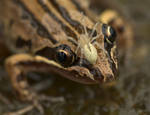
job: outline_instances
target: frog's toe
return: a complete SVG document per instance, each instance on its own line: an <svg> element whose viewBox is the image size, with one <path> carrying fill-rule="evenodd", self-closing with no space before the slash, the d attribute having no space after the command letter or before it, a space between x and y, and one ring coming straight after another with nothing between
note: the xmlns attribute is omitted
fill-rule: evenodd
<svg viewBox="0 0 150 115"><path fill-rule="evenodd" d="M33 106L43 115L44 113L44 109L42 103L45 105L45 102L49 104L54 103L61 102L65 102L65 101L64 97L60 96L62 97L56 97L41 95L36 96L38 95L36 95L33 99Z"/></svg>
<svg viewBox="0 0 150 115"><path fill-rule="evenodd" d="M64 97L60 96L61 97L55 97L42 95L40 97L41 102L42 101L47 101L52 103L53 101L53 103L58 102L64 102L65 101Z"/></svg>

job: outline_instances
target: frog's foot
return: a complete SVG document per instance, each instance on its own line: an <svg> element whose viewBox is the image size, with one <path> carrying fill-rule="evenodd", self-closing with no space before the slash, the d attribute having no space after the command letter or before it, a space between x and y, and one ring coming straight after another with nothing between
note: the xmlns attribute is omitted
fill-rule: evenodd
<svg viewBox="0 0 150 115"><path fill-rule="evenodd" d="M44 114L44 109L41 103L43 102L54 103L60 102L64 102L64 98L62 97L51 97L43 95L38 96L34 94L35 95L31 95L33 96L32 102L33 103L25 107L14 112L10 112L3 114L6 115L23 115L33 110L33 109L37 109L40 113L42 115Z"/></svg>
<svg viewBox="0 0 150 115"><path fill-rule="evenodd" d="M7 59L5 63L5 66L11 81L12 85L14 88L17 94L20 98L21 100L25 101L32 102L32 106L30 106L22 110L21 110L14 115L20 115L25 113L33 109L33 108L37 108L43 115L44 111L44 110L40 103L45 100L47 102L56 102L64 100L61 98L55 98L43 96L40 96L35 93L30 86L30 84L28 84L27 75L28 72L36 71L41 72L45 72L46 68L48 68L48 70L51 70L47 67L49 67L49 64L42 62L42 60L38 60L34 57L30 55L24 54L18 54L13 56L12 56Z"/></svg>
<svg viewBox="0 0 150 115"><path fill-rule="evenodd" d="M35 108L42 114L44 114L44 109L41 103L43 102L47 102L51 104L51 103L64 102L64 98L62 97L51 97L43 95L38 96L40 95L36 96L36 98L35 96L32 102L34 103L32 104L34 108Z"/></svg>
<svg viewBox="0 0 150 115"><path fill-rule="evenodd" d="M65 101L63 97L53 97L42 95L39 96L39 95L35 97L32 102L33 102L33 104L34 108L35 108L42 114L44 114L44 110L42 104L40 103L44 102L48 102L50 105L51 103L64 102Z"/></svg>
<svg viewBox="0 0 150 115"><path fill-rule="evenodd" d="M0 92L0 98L1 102L4 102L2 103L9 105L7 106L11 106L12 103L2 94Z"/></svg>
<svg viewBox="0 0 150 115"><path fill-rule="evenodd" d="M26 107L15 112L10 112L2 114L4 115L22 115L32 110L34 107L33 105L30 105Z"/></svg>

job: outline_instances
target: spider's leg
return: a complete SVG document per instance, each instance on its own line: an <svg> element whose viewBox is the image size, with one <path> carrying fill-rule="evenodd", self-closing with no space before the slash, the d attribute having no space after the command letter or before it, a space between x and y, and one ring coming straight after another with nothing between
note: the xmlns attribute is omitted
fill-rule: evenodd
<svg viewBox="0 0 150 115"><path fill-rule="evenodd" d="M81 56L79 62L80 67L82 65L83 57L83 50L81 48Z"/></svg>
<svg viewBox="0 0 150 115"><path fill-rule="evenodd" d="M78 46L78 42L73 38L71 37L67 37L68 41L70 41L76 45L77 46Z"/></svg>
<svg viewBox="0 0 150 115"><path fill-rule="evenodd" d="M88 36L87 28L86 27L84 23L85 19L85 17L82 11L81 13L82 17L81 18L81 22L83 22L83 24L84 32L81 33L85 33L86 36Z"/></svg>
<svg viewBox="0 0 150 115"><path fill-rule="evenodd" d="M75 54L77 54L80 47L80 45L78 45L75 51Z"/></svg>
<svg viewBox="0 0 150 115"><path fill-rule="evenodd" d="M94 26L90 35L90 37L91 39L93 35L96 29L96 28L100 23L101 22L97 22Z"/></svg>
<svg viewBox="0 0 150 115"><path fill-rule="evenodd" d="M83 25L85 34L87 37L88 35L87 29L85 25Z"/></svg>
<svg viewBox="0 0 150 115"><path fill-rule="evenodd" d="M99 34L96 36L91 38L90 43L94 43L95 40L101 36L101 34Z"/></svg>

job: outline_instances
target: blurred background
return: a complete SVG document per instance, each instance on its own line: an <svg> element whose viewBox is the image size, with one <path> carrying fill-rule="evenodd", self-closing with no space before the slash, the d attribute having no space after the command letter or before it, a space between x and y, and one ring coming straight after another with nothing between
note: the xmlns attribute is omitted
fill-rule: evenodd
<svg viewBox="0 0 150 115"><path fill-rule="evenodd" d="M46 114L59 115L150 115L150 52L149 54L150 48L150 12L149 14L150 8L150 0L109 0L110 4L116 3L123 12L131 18L129 23L133 26L134 34L134 44L133 49L131 53L132 58L131 59L131 64L126 67L120 66L119 77L117 81L112 86L108 85L85 85L76 83L66 79L52 76L51 78L47 79L49 77L42 78L42 79L36 75L32 74L36 82L41 82L37 84L39 85L35 85L35 89L43 89L38 93L44 93L44 94L57 97L58 96L64 97L65 102L54 103L52 104L48 103L44 103ZM3 66L3 58L1 58L0 75L0 115L6 112L15 111L22 108L27 106L29 104L18 101L13 91ZM37 115L40 113L35 110L28 112L28 115ZM4 53L8 51L3 51Z"/></svg>

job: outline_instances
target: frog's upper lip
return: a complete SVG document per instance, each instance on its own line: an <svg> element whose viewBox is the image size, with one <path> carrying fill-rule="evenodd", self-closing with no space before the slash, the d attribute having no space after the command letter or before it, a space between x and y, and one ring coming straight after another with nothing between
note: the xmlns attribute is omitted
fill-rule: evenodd
<svg viewBox="0 0 150 115"><path fill-rule="evenodd" d="M80 59L77 60L75 64L76 66L80 66L88 69L91 74L93 75L94 79L95 80L99 82L102 82L107 81L105 82L109 81L113 81L114 80L117 73L117 69L115 65L112 61L110 62L109 63L110 67L112 71L112 73L105 73L105 75L103 75L100 68L95 66L96 65L89 64L91 63L87 60L83 58L82 61L81 65L80 63Z"/></svg>

